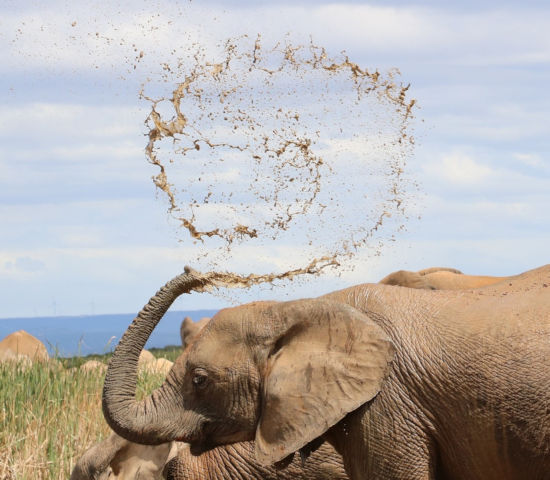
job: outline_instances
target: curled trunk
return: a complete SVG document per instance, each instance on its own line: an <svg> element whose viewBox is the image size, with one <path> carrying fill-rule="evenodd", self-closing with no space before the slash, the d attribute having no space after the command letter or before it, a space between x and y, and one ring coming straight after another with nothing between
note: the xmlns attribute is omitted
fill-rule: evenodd
<svg viewBox="0 0 550 480"><path fill-rule="evenodd" d="M114 431L128 440L144 444L158 444L171 441L183 435L175 429L178 422L173 421L178 417L177 405L178 393L175 388L173 379L170 374L161 387L156 390L148 397L141 401L136 401L135 397L137 382L138 359L141 352L155 327L178 296L193 291L204 291L209 285L209 277L193 271L186 266L185 272L170 281L156 293L139 313L121 339L115 350L107 371L104 385L102 402L105 419Z"/></svg>

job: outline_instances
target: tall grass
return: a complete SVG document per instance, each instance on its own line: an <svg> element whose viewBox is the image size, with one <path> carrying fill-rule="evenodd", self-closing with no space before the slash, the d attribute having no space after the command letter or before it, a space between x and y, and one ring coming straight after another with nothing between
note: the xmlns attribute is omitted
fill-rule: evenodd
<svg viewBox="0 0 550 480"><path fill-rule="evenodd" d="M20 363L0 363L0 480L54 480L68 479L76 462L85 450L109 434L109 429L104 420L101 409L101 395L104 376L100 371L84 372L78 368L65 366L84 363L80 360L67 359L46 364L37 363L30 366ZM162 383L162 376L144 373L138 378L138 396L144 396ZM156 352L156 356L173 357L177 354L161 355Z"/></svg>

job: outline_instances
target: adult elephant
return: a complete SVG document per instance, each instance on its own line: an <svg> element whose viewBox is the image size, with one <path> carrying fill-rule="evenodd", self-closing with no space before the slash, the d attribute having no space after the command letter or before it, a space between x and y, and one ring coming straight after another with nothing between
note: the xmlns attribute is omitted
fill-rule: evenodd
<svg viewBox="0 0 550 480"><path fill-rule="evenodd" d="M255 439L255 455L263 465L280 461L321 438L329 441L342 454L350 479L423 480L546 480L550 479L550 341L550 265L483 289L457 292L398 289L386 285L366 284L345 289L314 299L285 302L259 302L220 311L176 362L164 384L143 401L135 401L137 360L141 349L163 314L180 294L215 283L216 274L202 275L189 270L163 287L140 312L117 347L108 370L103 393L103 407L107 421L116 432L129 439L153 444L177 439L189 442L197 453L215 445Z"/></svg>
<svg viewBox="0 0 550 480"><path fill-rule="evenodd" d="M144 445L127 440L113 433L104 440L88 449L78 461L69 480L132 480L136 478L143 480L159 480L163 478L176 480L347 480L341 456L327 442L313 452L305 464L298 456L285 464L277 467L261 465L255 458L253 442L241 442L227 446L220 446L198 455L192 455L188 444L173 441L156 445ZM198 335L210 319L205 317L196 323L186 316L180 330L183 348L190 344Z"/></svg>
<svg viewBox="0 0 550 480"><path fill-rule="evenodd" d="M5 361L27 359L34 362L46 362L50 360L48 352L45 346L40 340L23 330L19 330L10 334L0 341L0 362Z"/></svg>
<svg viewBox="0 0 550 480"><path fill-rule="evenodd" d="M382 279L379 283L389 285L420 289L441 290L461 290L478 288L513 279L515 277L510 277L466 275L460 271L452 268L440 267L432 267L417 272L401 270L392 273Z"/></svg>

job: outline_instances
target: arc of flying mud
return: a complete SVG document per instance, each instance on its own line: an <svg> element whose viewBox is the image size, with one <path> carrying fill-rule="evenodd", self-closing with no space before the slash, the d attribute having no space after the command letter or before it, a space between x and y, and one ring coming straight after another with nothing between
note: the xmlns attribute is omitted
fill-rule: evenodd
<svg viewBox="0 0 550 480"><path fill-rule="evenodd" d="M327 267L340 265L336 259L330 256L326 256L314 260L304 267L277 274L255 274L243 275L227 272L209 272L204 274L197 271L188 266L185 267L184 272L204 281L200 284L192 287L188 293L192 291L201 292L206 292L210 291L214 288L247 288L256 285L267 283L272 283L278 280L292 280L296 277L305 274L316 275L322 272Z"/></svg>
<svg viewBox="0 0 550 480"><path fill-rule="evenodd" d="M218 237L225 241L227 251L235 239L256 238L262 234L257 229L240 223L230 228L216 228L201 232L196 226L195 200L188 203L189 214L183 215L173 190L174 185L169 183L165 167L157 155L157 141L171 137L175 143L180 135L192 144L181 147L175 152L184 155L200 148L202 143L213 151L217 148L227 148L250 154L252 161L261 167L264 153L269 161L279 160L275 167L277 172L286 166L294 168L299 176L306 172L302 178L304 196L294 204L285 205L278 196L284 179L279 179L273 193L258 193L259 198L278 209L271 221L266 220L263 225L281 231L287 230L295 216L306 214L321 190L322 168L332 170L330 166L314 153L311 138L287 138L293 133L293 127L284 123L281 132L274 131L275 142L270 143L269 135L252 139L261 142L256 145L247 140L242 142L214 142L201 133L195 125L191 125L182 110L181 100L185 97L198 100L198 109L203 111L208 108L209 99L203 102L203 90L192 86L201 79L214 79L220 90L211 97L224 104L227 97L241 88L240 84L233 88L223 88L224 74L230 82L235 80L235 72L231 71L233 60L242 61L249 71L264 72L269 78L289 68L307 67L333 75L344 74L352 82L358 103L363 96L373 94L396 109L400 123L396 123L397 142L414 144L414 139L406 132L416 101L407 99L408 85L396 84L395 77L400 72L396 69L384 75L377 71L371 72L355 63L346 56L340 61L329 58L325 49L312 44L306 47L278 44L267 53L277 52L282 54L282 61L272 67L263 63L263 50L258 36L251 51L241 52L234 40L228 40L225 45L226 58L220 63L201 62L197 52L194 68L173 91L171 98L165 97L155 100L145 95L143 87L140 96L152 103L151 111L144 124L150 128L148 143L145 150L149 162L159 168L160 172L152 178L156 186L165 193L169 201L168 213L180 222L193 239L203 242L205 237ZM326 267L340 265L338 259L349 258L381 228L393 209L403 213L403 191L400 183L404 169L404 153L399 153L387 162L390 179L388 191L392 196L370 227L363 228L332 248L329 255L314 259L308 265L280 274L237 276L231 274L225 279L231 284L246 286L306 274L317 274ZM238 109L239 116L230 110L228 114L236 129L238 124L254 132L254 126L261 126L256 117ZM174 116L166 122L157 111L157 104L166 100L173 104ZM280 110L283 122L289 121L292 112ZM294 111L295 122L299 121L299 114ZM275 230L271 239L278 237ZM298 56L301 52L306 54L304 58ZM210 198L212 190L204 199ZM264 79L265 86L270 83Z"/></svg>

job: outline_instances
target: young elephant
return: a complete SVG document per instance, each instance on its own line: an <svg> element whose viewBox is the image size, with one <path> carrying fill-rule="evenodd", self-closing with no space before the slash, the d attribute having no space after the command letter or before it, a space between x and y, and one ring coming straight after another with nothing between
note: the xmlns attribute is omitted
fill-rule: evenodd
<svg viewBox="0 0 550 480"><path fill-rule="evenodd" d="M312 453L305 464L297 457L278 468L262 466L255 458L253 442L241 442L231 445L218 447L196 456L191 454L188 444L173 441L152 446L131 442L120 437L114 432L109 437L87 450L77 463L69 480L132 480L136 478L143 480L158 480L164 478L174 480L347 480L342 459L330 445L325 443ZM210 319L205 317L198 322L193 322L187 316L182 323L180 331L183 349L194 340Z"/></svg>
<svg viewBox="0 0 550 480"><path fill-rule="evenodd" d="M157 322L180 294L218 284L218 274L201 275L188 269L161 289L140 312L119 343L108 369L103 395L103 407L107 421L116 432L129 439L153 444L176 440L189 441L195 453L229 442L255 440L255 455L262 464L274 463L324 437L342 454L350 479L409 480L548 480L550 476L550 425L547 417L550 394L550 265L483 289L457 292L405 289L376 284L358 285L314 299L285 302L259 302L220 311L176 362L164 384L148 398L135 401L137 358Z"/></svg>
<svg viewBox="0 0 550 480"><path fill-rule="evenodd" d="M416 272L401 270L392 273L380 280L380 284L408 287L409 288L439 290L461 290L479 288L515 278L513 277L479 276L465 275L458 270L450 268L440 267L433 267Z"/></svg>

